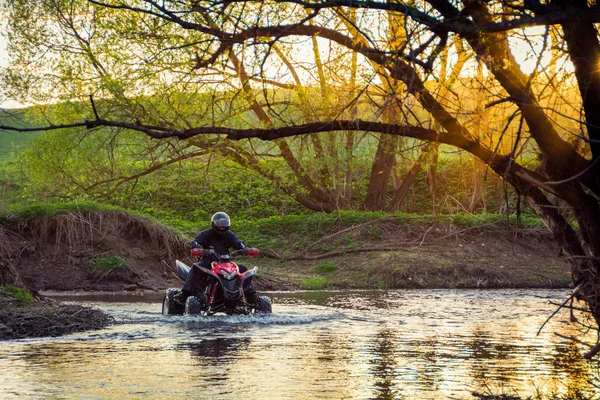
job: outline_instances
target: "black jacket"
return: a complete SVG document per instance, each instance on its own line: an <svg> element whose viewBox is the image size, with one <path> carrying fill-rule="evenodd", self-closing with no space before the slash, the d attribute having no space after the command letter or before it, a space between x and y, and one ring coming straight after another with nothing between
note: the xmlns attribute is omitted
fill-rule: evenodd
<svg viewBox="0 0 600 400"><path fill-rule="evenodd" d="M228 231L223 234L217 234L211 227L199 233L196 238L192 241L191 246L192 248L196 248L200 247L206 250L212 249L219 255L229 254L229 247L238 250L243 249L247 247L232 231ZM207 254L202 257L202 261L207 261L206 259L213 261L217 261L216 257Z"/></svg>

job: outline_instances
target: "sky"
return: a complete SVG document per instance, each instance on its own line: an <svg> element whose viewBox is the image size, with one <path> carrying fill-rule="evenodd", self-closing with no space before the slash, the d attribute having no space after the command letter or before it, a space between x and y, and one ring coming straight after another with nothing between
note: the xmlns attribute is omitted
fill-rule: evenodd
<svg viewBox="0 0 600 400"><path fill-rule="evenodd" d="M7 41L4 35L4 24L0 22L0 69L8 67L8 54L6 48ZM23 105L17 102L10 100L5 100L4 97L5 96L2 92L2 88L0 88L0 108L13 108L22 107Z"/></svg>
<svg viewBox="0 0 600 400"><path fill-rule="evenodd" d="M5 36L4 23L0 21L0 69L8 67L8 54L6 49L7 41ZM5 99L5 94L0 86L0 108L18 108L27 106L23 104L10 99Z"/></svg>

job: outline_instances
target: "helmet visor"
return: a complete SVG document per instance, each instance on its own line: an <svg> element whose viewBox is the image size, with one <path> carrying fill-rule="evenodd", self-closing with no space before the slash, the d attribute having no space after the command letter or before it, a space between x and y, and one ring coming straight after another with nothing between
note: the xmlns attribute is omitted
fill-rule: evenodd
<svg viewBox="0 0 600 400"><path fill-rule="evenodd" d="M217 216L217 217L213 219L213 226L218 229L221 230L226 230L229 228L230 224L230 219L226 216Z"/></svg>

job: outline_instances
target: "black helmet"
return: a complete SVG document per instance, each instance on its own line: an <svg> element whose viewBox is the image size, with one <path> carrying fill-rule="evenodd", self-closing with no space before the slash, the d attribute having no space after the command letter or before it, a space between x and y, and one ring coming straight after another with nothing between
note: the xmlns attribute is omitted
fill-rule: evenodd
<svg viewBox="0 0 600 400"><path fill-rule="evenodd" d="M217 212L212 216L211 221L213 231L219 234L223 234L229 230L230 224L230 218L226 213L222 212Z"/></svg>

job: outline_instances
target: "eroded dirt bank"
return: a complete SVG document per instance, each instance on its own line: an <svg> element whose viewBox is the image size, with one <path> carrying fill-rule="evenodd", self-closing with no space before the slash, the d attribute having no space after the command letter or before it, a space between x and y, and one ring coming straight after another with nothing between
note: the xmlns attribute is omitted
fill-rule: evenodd
<svg viewBox="0 0 600 400"><path fill-rule="evenodd" d="M16 219L0 228L0 239L4 245L0 249L0 268L3 272L2 283L22 282L28 287L38 291L63 291L159 289L175 278L168 261L186 255L187 244L185 239L164 227L149 220L119 212L83 212L61 214L52 218L27 221Z"/></svg>
<svg viewBox="0 0 600 400"><path fill-rule="evenodd" d="M378 221L376 231L370 223L338 228L314 242L302 246L282 240L281 248L264 248L260 258L239 260L250 266L259 266L260 278L254 282L258 290L410 288L563 288L571 285L569 267L547 231L540 229L516 229L495 224L467 228L445 223L404 223L400 221ZM48 219L25 220L13 219L0 226L0 284L28 288L32 293L84 291L158 291L183 284L175 275L174 260L179 259L192 264L187 245L189 240L150 220L118 212L79 212L59 215ZM58 335L82 330L103 328L111 318L96 310L74 307L46 301L26 302L0 296L0 338Z"/></svg>

